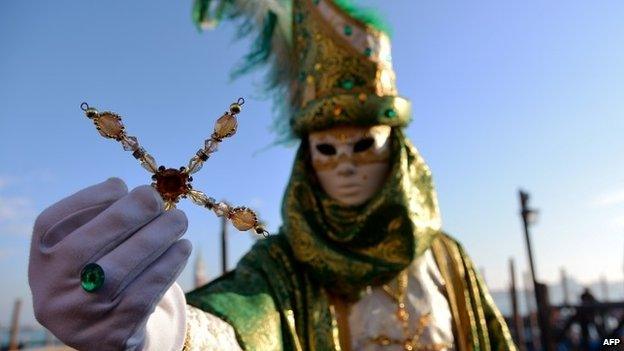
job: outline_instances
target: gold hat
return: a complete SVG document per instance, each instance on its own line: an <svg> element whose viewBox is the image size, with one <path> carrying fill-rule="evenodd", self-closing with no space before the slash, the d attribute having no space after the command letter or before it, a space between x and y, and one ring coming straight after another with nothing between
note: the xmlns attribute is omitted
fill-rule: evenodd
<svg viewBox="0 0 624 351"><path fill-rule="evenodd" d="M255 26L259 35L245 65L237 71L244 72L261 63L272 62L270 86L278 88L279 103L291 102L283 107L286 116L279 117L288 121L288 132L300 137L312 131L320 130L339 125L376 125L405 126L410 122L411 108L410 101L397 95L394 71L392 67L389 37L372 18L345 0L251 0L225 1L195 0L195 22L215 24L217 20L225 16L229 18L244 17L243 24L248 31Z"/></svg>

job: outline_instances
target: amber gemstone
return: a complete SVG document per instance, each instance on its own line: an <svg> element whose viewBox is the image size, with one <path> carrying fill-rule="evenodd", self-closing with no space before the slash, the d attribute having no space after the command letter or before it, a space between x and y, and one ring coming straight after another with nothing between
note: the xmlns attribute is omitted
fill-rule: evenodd
<svg viewBox="0 0 624 351"><path fill-rule="evenodd" d="M408 321L409 317L409 313L404 309L399 309L397 312L397 318L401 321L403 322Z"/></svg>
<svg viewBox="0 0 624 351"><path fill-rule="evenodd" d="M257 218L254 212L247 208L242 207L233 209L230 218L234 227L241 231L246 231L252 229L257 223Z"/></svg>
<svg viewBox="0 0 624 351"><path fill-rule="evenodd" d="M170 168L162 171L158 171L156 174L156 182L155 186L157 190L166 201L175 201L182 195L186 194L189 190L188 179L188 174L184 173L177 169Z"/></svg>
<svg viewBox="0 0 624 351"><path fill-rule="evenodd" d="M120 139L123 135L124 127L119 116L113 113L109 112L103 112L95 121L98 130L101 135L108 138Z"/></svg>
<svg viewBox="0 0 624 351"><path fill-rule="evenodd" d="M218 138L223 138L231 136L236 132L237 126L237 121L235 117L229 114L225 114L216 121L214 131Z"/></svg>

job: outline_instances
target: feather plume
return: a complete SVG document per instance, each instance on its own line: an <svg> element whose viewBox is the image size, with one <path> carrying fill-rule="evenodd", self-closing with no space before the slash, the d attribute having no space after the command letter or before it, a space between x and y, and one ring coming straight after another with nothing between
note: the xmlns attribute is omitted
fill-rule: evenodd
<svg viewBox="0 0 624 351"><path fill-rule="evenodd" d="M237 38L256 35L249 51L231 72L232 79L261 67L268 66L268 70L263 90L276 101L274 108L278 111L273 126L279 135L285 135L289 133L288 118L290 113L288 104L283 104L283 97L288 95L288 87L294 65L290 60L291 55L292 25L292 0L195 0L193 8L193 20L199 30L215 28L222 20L233 20L239 22Z"/></svg>
<svg viewBox="0 0 624 351"><path fill-rule="evenodd" d="M282 137L278 142L288 142L292 137L289 121L291 116L291 105L283 98L289 96L290 83L294 75L294 66L292 48L292 5L294 0L194 0L193 11L193 20L199 30L215 28L223 20L233 20L238 22L238 38L256 35L250 50L232 71L231 76L235 78L261 67L268 66L267 75L263 89L269 97L273 98L276 114L272 126L274 131ZM340 7L350 15L388 34L388 28L378 14L374 10L358 8L351 0L332 0L336 5Z"/></svg>

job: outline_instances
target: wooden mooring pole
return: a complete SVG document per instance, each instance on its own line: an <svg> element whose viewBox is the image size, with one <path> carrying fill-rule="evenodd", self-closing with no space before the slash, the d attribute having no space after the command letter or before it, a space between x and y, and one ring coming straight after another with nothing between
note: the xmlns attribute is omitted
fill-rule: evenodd
<svg viewBox="0 0 624 351"><path fill-rule="evenodd" d="M21 307L22 302L19 298L15 301L14 305L11 323L10 330L10 335L8 351L19 350L19 318Z"/></svg>
<svg viewBox="0 0 624 351"><path fill-rule="evenodd" d="M509 262L510 274L510 298L512 305L512 321L518 346L518 351L526 351L526 347L524 335L524 326L522 314L520 313L518 303L517 291L515 267L513 258L510 258Z"/></svg>
<svg viewBox="0 0 624 351"><path fill-rule="evenodd" d="M225 274L227 271L227 264L228 260L227 255L228 247L227 242L228 238L227 225L227 221L226 217L222 217L221 220L221 253L222 263L221 261L222 269L222 274Z"/></svg>
<svg viewBox="0 0 624 351"><path fill-rule="evenodd" d="M532 249L531 237L529 227L532 223L537 213L537 211L529 207L528 203L530 196L527 192L520 190L519 197L521 208L521 215L523 226L527 252L535 297L537 305L537 313L540 332L540 339L542 346L545 351L554 351L554 345L551 333L551 327L550 316L551 314L548 296L548 288L546 284L538 282Z"/></svg>

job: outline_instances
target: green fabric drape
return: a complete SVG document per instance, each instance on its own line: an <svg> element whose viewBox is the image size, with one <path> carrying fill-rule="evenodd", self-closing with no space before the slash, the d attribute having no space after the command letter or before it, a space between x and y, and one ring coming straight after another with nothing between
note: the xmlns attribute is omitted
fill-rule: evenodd
<svg viewBox="0 0 624 351"><path fill-rule="evenodd" d="M283 231L298 261L304 264L316 280L341 295L354 295L366 286L382 284L395 276L428 248L432 239L439 231L440 222L436 198L429 169L414 147L410 145L400 129L394 129L392 136L392 152L391 169L385 184L371 200L361 206L345 207L328 197L316 184L307 160L305 144L297 153L290 180L283 200L282 215L284 222Z"/></svg>
<svg viewBox="0 0 624 351"><path fill-rule="evenodd" d="M279 234L258 242L240 261L235 270L186 295L188 303L223 319L233 326L240 345L247 350L339 350L338 332L328 293L354 298L365 286L381 284L391 279L408 266L414 258L431 248L445 281L454 324L454 333L458 350L514 350L508 330L471 261L458 244L439 230L440 223L436 198L429 170L421 157L400 130L395 129L392 136L393 155L390 174L383 188L363 206L344 207L325 196L311 176L304 147L298 151L282 207L284 222Z"/></svg>
<svg viewBox="0 0 624 351"><path fill-rule="evenodd" d="M339 350L338 336L326 289L297 261L284 235L280 234L258 242L241 260L233 271L186 295L189 304L219 317L233 326L239 343L244 350L261 351ZM507 327L472 262L458 243L447 235L441 234L434 239L432 248L435 259L445 280L453 319L456 351L512 351L516 350Z"/></svg>

